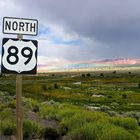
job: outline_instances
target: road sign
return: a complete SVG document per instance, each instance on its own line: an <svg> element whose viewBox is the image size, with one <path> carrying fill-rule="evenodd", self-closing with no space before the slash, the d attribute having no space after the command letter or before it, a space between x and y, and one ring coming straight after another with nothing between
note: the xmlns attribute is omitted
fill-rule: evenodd
<svg viewBox="0 0 140 140"><path fill-rule="evenodd" d="M38 44L36 40L32 40L20 39L22 40L17 39L5 38L3 39L2 52L2 62L1 69L2 73L13 74L36 74L37 64L37 48Z"/></svg>
<svg viewBox="0 0 140 140"><path fill-rule="evenodd" d="M4 17L3 20L3 33L8 34L17 34L17 39L4 38L3 40L2 47L2 51L1 68L1 72L7 74L17 74L16 79L16 118L17 126L16 131L17 129L16 136L17 134L16 139L19 140L23 140L23 134L22 127L23 129L22 102L22 74L36 74L37 68L37 52L38 42L35 40L28 40L22 39L23 37L23 35L37 35L38 31L38 21L34 19L12 18L14 17Z"/></svg>
<svg viewBox="0 0 140 140"><path fill-rule="evenodd" d="M38 31L38 21L35 19L30 19L18 18L8 17L4 17L3 20L3 33L8 34L15 34L30 35L37 35Z"/></svg>

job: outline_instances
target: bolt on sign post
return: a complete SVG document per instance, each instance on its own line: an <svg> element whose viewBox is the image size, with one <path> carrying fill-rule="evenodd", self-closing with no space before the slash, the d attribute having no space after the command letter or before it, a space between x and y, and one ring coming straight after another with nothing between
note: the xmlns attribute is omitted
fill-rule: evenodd
<svg viewBox="0 0 140 140"><path fill-rule="evenodd" d="M38 42L35 40L31 40L23 39L23 35L37 35L38 31L38 21L34 19L15 18L11 17L4 17L3 20L3 33L6 34L17 34L17 38L3 38L2 45L2 51L1 68L1 72L5 74L16 74L16 112L17 132L17 140L23 140L23 123L22 104L22 75L25 74L36 74L37 70L37 52Z"/></svg>

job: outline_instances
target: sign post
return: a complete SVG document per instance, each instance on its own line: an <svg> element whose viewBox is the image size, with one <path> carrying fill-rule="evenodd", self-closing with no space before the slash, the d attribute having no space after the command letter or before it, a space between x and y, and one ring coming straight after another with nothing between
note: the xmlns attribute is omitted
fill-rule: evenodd
<svg viewBox="0 0 140 140"><path fill-rule="evenodd" d="M22 131L23 125L23 114L22 110L23 112L22 107L22 75L18 74L16 76L16 116L17 130L16 132L17 136L17 140L23 140L23 129ZM22 35L17 35L17 37L20 41L23 37Z"/></svg>
<svg viewBox="0 0 140 140"><path fill-rule="evenodd" d="M16 74L16 119L17 129L16 134L17 140L23 140L23 119L22 96L22 74L36 74L37 70L37 50L38 44L36 40L31 40L23 39L23 35L37 35L38 31L38 21L34 19L14 18L8 17L4 17L3 20L3 33L8 34L17 34L17 39L9 38L4 38L3 40L2 47L1 72L7 74Z"/></svg>
<svg viewBox="0 0 140 140"><path fill-rule="evenodd" d="M22 107L22 75L17 75L16 78L16 117L17 129L16 133L17 131L17 140L23 140L23 129L22 131L23 125L23 114L22 110L23 112Z"/></svg>

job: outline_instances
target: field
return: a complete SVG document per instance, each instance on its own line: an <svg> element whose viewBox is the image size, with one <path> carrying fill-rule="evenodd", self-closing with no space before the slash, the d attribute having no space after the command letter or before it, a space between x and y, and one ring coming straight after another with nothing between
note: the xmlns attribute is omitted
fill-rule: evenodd
<svg viewBox="0 0 140 140"><path fill-rule="evenodd" d="M23 132L24 138L30 140L34 139L39 140L43 139L46 140L48 139L53 140L100 140L140 140L140 73L135 71L110 71L108 72L102 71L98 72L83 72L59 73L39 74L35 76L23 76L23 95L22 99L23 103L23 116L24 114ZM12 137L14 138L16 130L15 115L16 117L16 108L15 85L16 77L13 75L1 75L0 80L0 131L1 139Z"/></svg>

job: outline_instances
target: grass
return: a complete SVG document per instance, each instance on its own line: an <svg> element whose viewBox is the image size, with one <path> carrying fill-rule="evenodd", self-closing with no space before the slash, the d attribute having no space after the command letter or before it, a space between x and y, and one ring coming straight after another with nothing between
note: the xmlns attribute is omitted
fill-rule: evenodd
<svg viewBox="0 0 140 140"><path fill-rule="evenodd" d="M139 83L140 73L118 73L120 72L112 73L106 73L104 72L102 77L100 73L63 73L49 74L41 76L23 76L23 98L22 98L24 110L24 137L28 138L37 137L52 138L54 134L54 136L58 138L63 137L74 140L136 140L140 139L140 128L138 125L138 121L139 117L137 117L130 112L138 113L140 109L140 92ZM11 75L12 76L0 77L0 135L15 135L15 114L16 105L15 92L15 76ZM99 107L102 109L99 111L91 110L87 107ZM43 120L46 122L45 126L41 124ZM95 97L92 95L103 95L100 97ZM127 114L131 113L131 117ZM32 113L32 116L27 115ZM109 114L115 114L113 115L107 115Z"/></svg>
<svg viewBox="0 0 140 140"><path fill-rule="evenodd" d="M131 118L129 117L125 118L121 117L111 117L105 113L99 112L93 112L86 110L83 108L68 104L60 104L56 106L54 105L48 106L44 106L44 108L48 111L44 112L44 113L52 119L59 121L60 126L59 130L60 134L64 134L66 135L73 140L82 140L80 139L87 140L105 140L117 140L117 138L120 140L134 140L138 139L139 135L139 128L136 119Z"/></svg>
<svg viewBox="0 0 140 140"><path fill-rule="evenodd" d="M124 129L120 127L117 127L111 124L107 123L101 123L103 124L97 123L93 123L95 124L90 123L86 123L82 128L78 129L75 130L70 133L69 136L70 138L71 136L72 140L136 140L135 136Z"/></svg>
<svg viewBox="0 0 140 140"><path fill-rule="evenodd" d="M23 125L23 137L26 138L35 138L41 135L41 129L39 125L35 122L30 120L24 120Z"/></svg>
<svg viewBox="0 0 140 140"><path fill-rule="evenodd" d="M110 117L104 113L98 112L91 112L83 110L79 108L78 108L75 110L69 109L69 112L66 108L66 111L68 115L65 114L65 109L63 109L64 112L61 111L61 114L63 114L62 120L61 123L60 123L63 129L65 128L66 129L67 127L68 132L68 136L73 140L82 140L80 139L87 140L111 140L136 140L138 136L139 131L138 126L135 119L127 118L123 118L122 120L119 116L118 119L118 123L115 119L115 118ZM138 132L134 134L134 131Z"/></svg>
<svg viewBox="0 0 140 140"><path fill-rule="evenodd" d="M9 119L11 120L7 119L4 119L0 124L1 125L0 129L1 135L8 136L15 135L16 131L16 127L15 122L12 121L14 120Z"/></svg>

